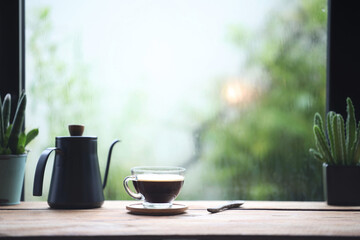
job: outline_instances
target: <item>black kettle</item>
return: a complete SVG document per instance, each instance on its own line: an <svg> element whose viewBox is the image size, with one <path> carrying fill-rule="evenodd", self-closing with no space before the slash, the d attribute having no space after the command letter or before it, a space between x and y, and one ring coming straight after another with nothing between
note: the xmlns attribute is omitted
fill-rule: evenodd
<svg viewBox="0 0 360 240"><path fill-rule="evenodd" d="M51 180L48 198L48 203L51 208L66 209L80 209L101 207L104 201L104 197L103 190L106 185L110 162L112 150L114 146L120 140L115 140L111 145L109 150L107 164L103 184L102 182L99 168L97 152L97 137L89 136L82 136L84 129L84 125L69 125L70 136L62 137L56 137L56 147L48 148L42 152L37 164L34 180L33 196L42 196L43 181L44 173L48 157L52 151L56 151Z"/></svg>

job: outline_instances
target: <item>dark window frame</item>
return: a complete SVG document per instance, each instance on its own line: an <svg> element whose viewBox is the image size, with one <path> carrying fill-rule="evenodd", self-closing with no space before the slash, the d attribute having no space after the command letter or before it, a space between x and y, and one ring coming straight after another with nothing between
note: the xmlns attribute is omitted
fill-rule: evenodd
<svg viewBox="0 0 360 240"><path fill-rule="evenodd" d="M0 74L0 93L3 98L8 93L12 94L13 98L17 99L21 91L25 90L25 11L24 0L2 0L0 3ZM16 106L16 101L12 101L12 111Z"/></svg>
<svg viewBox="0 0 360 240"><path fill-rule="evenodd" d="M326 108L326 112L332 110L340 113L345 116L346 106L345 100L348 95L352 99L356 109L360 108L360 94L358 94L356 78L358 74L360 66L360 32L356 31L360 19L357 15L356 1L347 0L342 1L328 0L328 28L327 51L327 59ZM25 89L25 0L0 0L0 93L3 98L6 93L11 93L16 99L20 92ZM356 111L356 118L360 120L360 111ZM16 101L13 101L13 113Z"/></svg>
<svg viewBox="0 0 360 240"><path fill-rule="evenodd" d="M0 95L2 99L9 92L12 96L11 107L12 119L15 112L18 97L22 91L25 91L25 4L25 0L2 0L0 3ZM25 183L23 186L21 197L21 201L24 201L24 189Z"/></svg>
<svg viewBox="0 0 360 240"><path fill-rule="evenodd" d="M327 85L326 112L331 110L340 113L344 116L346 116L346 98L350 97L354 103L355 109L360 109L360 96L356 79L359 75L360 64L360 60L359 56L360 52L360 34L357 30L359 25L360 19L357 12L357 5L356 1L346 0L344 1L328 0L328 28L327 51ZM356 112L356 118L360 120L360 110Z"/></svg>

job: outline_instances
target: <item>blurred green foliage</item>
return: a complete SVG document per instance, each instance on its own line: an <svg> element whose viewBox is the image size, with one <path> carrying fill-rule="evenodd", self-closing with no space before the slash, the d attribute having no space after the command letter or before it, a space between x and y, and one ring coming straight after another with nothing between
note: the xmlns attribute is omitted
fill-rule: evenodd
<svg viewBox="0 0 360 240"><path fill-rule="evenodd" d="M220 86L213 86L216 90L215 97L209 99L209 105L214 106L214 117L209 117L200 127L195 135L198 141L197 150L201 152L189 167L184 188L178 199L236 199L299 200L322 200L321 164L313 160L307 150L314 145L312 130L314 112L325 112L326 22L326 0L303 0L301 1L284 1L273 10L266 23L260 31L256 32L238 25L231 27L230 35L232 43L238 47L239 55L245 55L244 72L255 72L258 80L250 84L256 89L252 97L248 102L229 106L217 97L223 94ZM89 69L78 53L73 63L61 61L59 43L54 42L50 37L52 28L49 8L37 10L27 24L30 32L29 43L29 51L33 58L33 76L36 80L29 88L30 95L34 96L34 112L42 114L43 123L40 128L45 134L42 143L38 145L39 151L53 145L54 136L67 135L66 125L72 120L83 123L96 133L102 133L105 139L113 138L109 122L125 131L138 116L128 114L134 107L134 102L130 100L129 109L122 109L127 118L122 115L106 116L105 120L98 117L96 111L101 94L97 86L93 86L89 80ZM122 179L130 173L130 168L138 163L124 160L131 156L142 158L143 152L136 155L130 152L140 152L136 149L122 149L119 158L119 163L113 160L110 170L108 185L105 191L105 199L130 199L123 190ZM109 146L101 140L99 146L99 158L104 159ZM107 126L101 125L106 120ZM140 101L136 95L134 100Z"/></svg>
<svg viewBox="0 0 360 240"><path fill-rule="evenodd" d="M290 3L282 2L283 8L275 9L269 17L269 20L262 30L253 34L240 26L232 28L232 39L241 51L245 52L247 69L257 69L262 80L262 84L266 86L246 104L238 104L222 111L222 114L215 118L203 133L201 139L204 150L200 161L218 175L205 174L207 187L217 187L222 194L222 198L229 199L238 198L242 199L293 200L322 200L321 164L317 162L309 155L308 150L314 143L312 132L313 118L315 112L324 113L325 109L326 36L327 2L323 0L317 1L298 1Z"/></svg>
<svg viewBox="0 0 360 240"><path fill-rule="evenodd" d="M131 114L130 107L124 109L130 118L120 121L115 112L110 115L101 115L101 108L100 104L102 96L101 80L94 82L91 78L91 66L85 61L80 47L81 43L78 36L65 36L54 38L56 31L51 18L52 12L48 6L30 9L26 24L28 36L27 45L27 57L32 59L27 62L27 76L32 79L27 79L27 87L31 102L27 115L32 117L27 124L38 124L41 130L41 135L37 144L31 146L32 154L27 163L26 200L39 200L38 196L34 198L31 191L33 182L33 176L38 158L45 148L55 146L55 136L69 136L68 124L85 124L85 130L84 135L94 135L98 137L98 153L101 175L104 174L107 156L110 145L110 140L120 138L119 133L123 127L112 128L116 125L127 126L127 122L136 119ZM106 199L132 199L123 191L122 181L123 177L129 174L130 166L124 163L124 156L118 151L123 143L119 143L114 149L109 174L107 187L104 191ZM53 161L52 156L46 166L44 185L44 192L41 199L46 200L50 183ZM131 97L129 105L133 104ZM113 116L116 120L109 120ZM110 122L114 124L103 124Z"/></svg>
<svg viewBox="0 0 360 240"><path fill-rule="evenodd" d="M66 62L63 58L67 53L62 52L61 44L54 40L51 36L54 30L51 19L51 10L47 7L33 10L33 17L27 19L27 29L30 34L28 40L28 52L32 57L32 62L27 67L32 69L31 77L37 80L28 85L30 94L37 97L32 97L32 112L39 112L46 121L46 132L48 136L68 135L67 125L72 123L67 120L74 121L78 123L90 123L87 119L91 116L96 117L97 102L94 98L95 88L89 80L89 67L83 61L81 52L77 51L77 42L66 43L62 42L62 45L67 44L73 45L73 62Z"/></svg>

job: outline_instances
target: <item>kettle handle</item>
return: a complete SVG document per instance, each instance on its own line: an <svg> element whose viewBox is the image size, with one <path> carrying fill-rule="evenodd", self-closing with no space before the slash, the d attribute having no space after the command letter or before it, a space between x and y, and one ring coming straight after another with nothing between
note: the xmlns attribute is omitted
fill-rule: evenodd
<svg viewBox="0 0 360 240"><path fill-rule="evenodd" d="M116 143L120 142L120 140L116 139L111 145L109 150L107 162L104 178L103 185L103 190L106 186L107 180L109 169L111 157L112 151L113 148Z"/></svg>
<svg viewBox="0 0 360 240"><path fill-rule="evenodd" d="M35 173L34 180L33 192L33 196L42 196L42 192L43 184L44 173L46 165L48 158L52 151L57 150L55 151L59 150L58 148L54 147L50 148L48 148L42 152L42 153L38 161Z"/></svg>

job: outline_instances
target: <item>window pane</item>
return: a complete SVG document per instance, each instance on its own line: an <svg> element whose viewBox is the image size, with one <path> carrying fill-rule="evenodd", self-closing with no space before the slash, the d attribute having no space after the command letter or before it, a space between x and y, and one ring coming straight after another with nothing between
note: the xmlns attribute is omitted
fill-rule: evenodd
<svg viewBox="0 0 360 240"><path fill-rule="evenodd" d="M142 165L179 165L187 168L185 184L179 199L241 199L322 200L321 165L309 156L308 149L313 146L312 125L314 112L325 112L326 18L326 0L290 1L268 1L216 0L212 1L174 0L73 1L26 0L26 81L29 100L27 128L40 127L40 135L30 146L26 180L26 200L38 199L31 196L33 177L37 160L42 150L55 145L55 136L68 135L66 125L76 123L85 124L85 135L98 135L98 152L102 176L105 169L107 151L113 139L118 138L123 141L114 148L106 192L106 199L130 199L122 188L122 181L130 172L130 167ZM53 160L47 166L43 199L46 199Z"/></svg>

